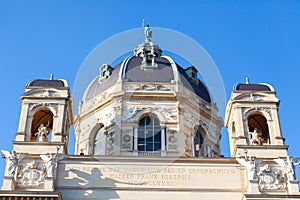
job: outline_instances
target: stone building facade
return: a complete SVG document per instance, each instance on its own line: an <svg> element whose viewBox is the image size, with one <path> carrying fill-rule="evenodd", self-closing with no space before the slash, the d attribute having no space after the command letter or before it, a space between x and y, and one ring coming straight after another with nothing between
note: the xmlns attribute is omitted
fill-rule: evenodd
<svg viewBox="0 0 300 200"><path fill-rule="evenodd" d="M6 167L0 199L128 199L285 199L300 199L300 195L294 169L298 161L288 155L280 127L278 112L279 101L272 86L265 84L240 83L235 86L228 103L224 122L218 114L218 110L206 86L198 79L196 67L192 66L184 68L168 56L162 55L162 49L151 41L151 28L145 27L145 41L134 49L134 54L115 66L104 64L99 69L99 74L90 84L86 90L78 109L78 113L74 115L72 99L66 80L34 80L29 82L25 88L25 93L21 95L22 106L18 131L13 144L13 152L2 150L6 163ZM224 123L229 133L231 157L225 158L221 155L220 148L221 130ZM73 123L76 139L75 155L68 154L68 148L70 129Z"/></svg>

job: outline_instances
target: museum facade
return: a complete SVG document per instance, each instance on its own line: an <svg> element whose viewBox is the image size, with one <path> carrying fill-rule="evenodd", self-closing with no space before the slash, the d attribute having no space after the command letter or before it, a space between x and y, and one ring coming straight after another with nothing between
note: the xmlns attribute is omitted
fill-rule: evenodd
<svg viewBox="0 0 300 200"><path fill-rule="evenodd" d="M6 165L0 199L46 199L50 200L101 199L118 199L127 200L148 199L260 199L300 199L300 195L294 169L298 161L289 156L281 131L278 113L279 100L273 87L267 84L240 83L235 85L228 102L224 121L218 114L218 109L207 87L198 77L197 68L193 66L183 67L169 56L163 55L160 47L151 41L152 31L147 25L145 31L145 41L134 49L133 54L115 66L104 64L99 68L98 76L87 87L80 103L77 114L74 114L73 103L67 81L54 79L46 80L37 79L29 82L25 87L25 91L21 96L22 105L18 130L16 134L12 152L2 150ZM225 125L229 132L230 157L224 158L220 151L221 128ZM74 156L68 153L70 129L73 124L76 139Z"/></svg>

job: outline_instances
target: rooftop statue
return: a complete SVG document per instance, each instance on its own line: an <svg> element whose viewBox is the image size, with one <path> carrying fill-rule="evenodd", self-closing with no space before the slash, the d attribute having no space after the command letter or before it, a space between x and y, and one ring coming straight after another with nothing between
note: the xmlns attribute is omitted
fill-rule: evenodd
<svg viewBox="0 0 300 200"><path fill-rule="evenodd" d="M152 29L151 31L150 26L148 23L145 27L144 23L145 25L145 20L143 20L142 25L142 26L144 29L145 38L146 40L150 40L152 36Z"/></svg>

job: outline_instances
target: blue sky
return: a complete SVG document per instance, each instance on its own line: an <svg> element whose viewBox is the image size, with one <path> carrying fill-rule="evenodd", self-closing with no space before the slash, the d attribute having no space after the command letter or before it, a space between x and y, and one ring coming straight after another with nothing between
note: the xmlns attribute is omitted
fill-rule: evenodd
<svg viewBox="0 0 300 200"><path fill-rule="evenodd" d="M1 133L0 149L11 150L14 135L17 131L21 104L19 97L23 92L23 88L29 80L40 78L49 79L50 73L54 73L56 78L63 78L67 80L72 89L76 74L86 56L101 42L113 35L134 28L140 28L142 19L146 19L151 26L172 29L188 35L204 47L216 64L223 79L228 100L233 84L245 81L245 77L249 77L251 82L256 83L265 82L273 85L281 102L279 111L283 136L286 138L286 143L289 147L289 154L295 157L300 155L298 126L300 121L299 91L300 61L300 1L257 1L163 1L85 1L8 1L0 0L0 65L1 69L0 78L1 90L0 106L1 110L0 121ZM224 130L222 145L222 153L229 157L227 134ZM0 163L0 177L3 175L4 162L3 159ZM297 173L300 180L300 171L298 166ZM75 148L70 146L71 151Z"/></svg>

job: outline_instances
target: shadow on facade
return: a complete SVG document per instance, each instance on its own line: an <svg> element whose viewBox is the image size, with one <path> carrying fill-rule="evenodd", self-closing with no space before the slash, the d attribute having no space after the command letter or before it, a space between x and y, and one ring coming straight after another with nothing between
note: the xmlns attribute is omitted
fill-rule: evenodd
<svg viewBox="0 0 300 200"><path fill-rule="evenodd" d="M113 179L106 177L104 177L103 173L97 168L93 168L90 173L89 173L74 169L72 169L69 171L77 175L77 177L72 179L73 184L77 185L78 187L82 188L82 197L86 197L90 198L101 199L105 197L107 199L119 199L119 195L112 189L117 187L116 183L121 183Z"/></svg>

